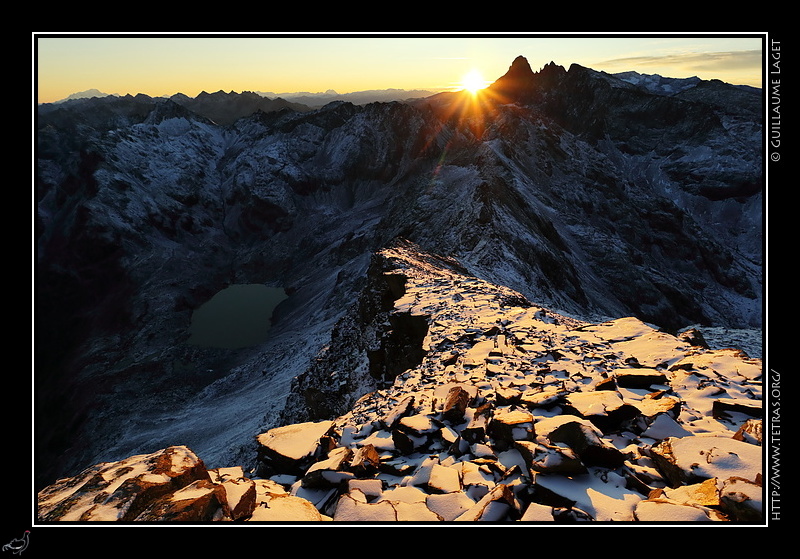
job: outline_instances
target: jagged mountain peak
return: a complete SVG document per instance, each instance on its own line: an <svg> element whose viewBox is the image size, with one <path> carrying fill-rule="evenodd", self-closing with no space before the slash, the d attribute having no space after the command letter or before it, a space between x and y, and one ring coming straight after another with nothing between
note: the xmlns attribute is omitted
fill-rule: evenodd
<svg viewBox="0 0 800 559"><path fill-rule="evenodd" d="M503 99L515 101L525 100L540 89L552 86L555 80L562 76L565 72L564 68L551 61L538 72L534 72L526 58L521 55L514 60L506 73L489 86L489 90Z"/></svg>
<svg viewBox="0 0 800 559"><path fill-rule="evenodd" d="M526 57L520 55L515 58L510 67L506 75L506 76L513 75L523 77L534 74L533 73L532 69Z"/></svg>
<svg viewBox="0 0 800 559"><path fill-rule="evenodd" d="M517 56L506 73L489 86L489 89L495 92L510 95L530 88L534 79L534 73L527 59L523 56Z"/></svg>
<svg viewBox="0 0 800 559"><path fill-rule="evenodd" d="M155 100L133 98L77 101L40 109L37 178L38 275L37 294L37 379L45 421L37 437L38 482L94 461L117 458L181 438L214 463L222 463L261 426L275 426L294 376L303 374L338 328L338 319L358 302L372 255L398 235L411 239L426 252L456 258L472 276L515 290L540 306L579 316L629 316L670 328L696 323L760 327L760 143L743 134L761 126L743 114L741 127L722 127L711 106L613 86L593 70L549 64L535 73L523 56L495 85L517 95L493 104L483 127L471 129L449 109L470 96L453 94L418 103L335 104L303 112L277 105L259 106L248 120L237 116L253 108L234 106L250 95L206 94L199 101L219 100L200 110L198 99L173 98L197 114L214 114L214 124L187 127L178 119L160 126L140 126L147 116L167 115L168 103L153 113ZM193 310L225 285L270 282L293 294L275 311L278 320L268 343L231 356L187 346L185 335ZM237 410L235 427L223 407ZM375 354L373 369L389 362ZM96 392L98 378L108 390Z"/></svg>

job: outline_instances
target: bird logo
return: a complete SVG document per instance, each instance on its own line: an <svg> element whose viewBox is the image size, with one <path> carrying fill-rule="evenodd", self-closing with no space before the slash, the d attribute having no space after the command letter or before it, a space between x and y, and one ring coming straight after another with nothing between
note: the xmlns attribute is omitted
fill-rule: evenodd
<svg viewBox="0 0 800 559"><path fill-rule="evenodd" d="M19 555L28 547L30 531L26 530L24 533L22 538L16 538L11 541L3 546L3 551L10 551L15 554Z"/></svg>

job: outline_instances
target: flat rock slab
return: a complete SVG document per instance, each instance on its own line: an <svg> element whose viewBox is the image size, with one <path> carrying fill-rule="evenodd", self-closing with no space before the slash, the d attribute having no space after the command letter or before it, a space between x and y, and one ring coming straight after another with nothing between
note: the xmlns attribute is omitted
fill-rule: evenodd
<svg viewBox="0 0 800 559"><path fill-rule="evenodd" d="M687 437L667 438L651 449L651 455L674 487L713 478L724 480L733 477L743 478L754 483L762 474L762 447L732 438L696 435Z"/></svg>
<svg viewBox="0 0 800 559"><path fill-rule="evenodd" d="M333 425L333 421L322 421L318 422L308 422L288 425L272 429L257 436L256 440L260 446L259 453L261 460L275 466L278 471L285 470L292 471L300 467L303 460L311 457L319 445L320 441Z"/></svg>

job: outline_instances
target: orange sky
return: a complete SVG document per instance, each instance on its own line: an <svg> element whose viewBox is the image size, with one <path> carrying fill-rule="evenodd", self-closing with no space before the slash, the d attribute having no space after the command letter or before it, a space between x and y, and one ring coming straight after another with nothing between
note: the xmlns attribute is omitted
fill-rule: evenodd
<svg viewBox="0 0 800 559"><path fill-rule="evenodd" d="M153 96L170 95L180 92L194 97L202 91L316 92L333 89L340 93L385 88L441 90L462 88L462 77L474 68L490 82L503 74L517 55L525 55L534 71L551 61L567 67L574 62L599 70L614 72L629 70L675 77L717 78L732 83L760 86L764 33L730 38L722 35L623 37L468 36L443 35L419 37L362 36L292 36L270 37L252 35L235 37L222 35L197 37L184 34L171 36L80 36L69 34L55 36L33 33L34 95L39 102L52 102L91 88L110 94L143 93Z"/></svg>

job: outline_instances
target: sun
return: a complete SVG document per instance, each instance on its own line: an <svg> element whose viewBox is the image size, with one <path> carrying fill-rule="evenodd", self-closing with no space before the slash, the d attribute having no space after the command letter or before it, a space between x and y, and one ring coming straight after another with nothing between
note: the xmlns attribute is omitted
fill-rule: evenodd
<svg viewBox="0 0 800 559"><path fill-rule="evenodd" d="M461 86L467 91L473 94L480 90L485 88L488 84L478 69L472 69L462 77Z"/></svg>

